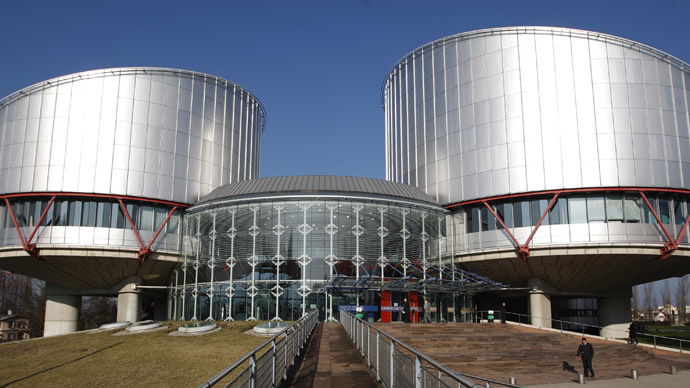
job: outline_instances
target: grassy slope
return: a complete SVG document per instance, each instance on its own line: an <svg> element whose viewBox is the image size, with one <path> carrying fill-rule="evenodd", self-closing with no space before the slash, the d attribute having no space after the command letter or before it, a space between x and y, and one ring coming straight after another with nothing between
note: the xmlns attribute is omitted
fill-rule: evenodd
<svg viewBox="0 0 690 388"><path fill-rule="evenodd" d="M35 387L40 386L63 387L184 387L197 386L267 339L242 333L255 325L247 322L228 322L218 323L224 330L201 336L171 336L167 334L176 330L180 323L165 323L170 328L154 332L131 335L112 335L122 330L91 333L83 333L4 345L0 346L0 387Z"/></svg>

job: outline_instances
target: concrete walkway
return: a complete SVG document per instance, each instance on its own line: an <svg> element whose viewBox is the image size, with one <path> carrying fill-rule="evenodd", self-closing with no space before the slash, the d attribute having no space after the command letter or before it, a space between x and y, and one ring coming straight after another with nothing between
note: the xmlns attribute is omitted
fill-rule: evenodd
<svg viewBox="0 0 690 388"><path fill-rule="evenodd" d="M304 357L296 367L299 368L295 375L285 383L283 387L307 388L311 387L320 388L336 387L341 388L374 388L378 387L362 360L363 360L340 323L319 323L307 347Z"/></svg>
<svg viewBox="0 0 690 388"><path fill-rule="evenodd" d="M601 380L586 378L584 383L589 387L624 388L635 387L682 388L690 387L690 371L679 371L677 375L663 374L643 376L639 376L637 381L629 378L624 378ZM580 386L575 378L573 382L549 384L531 385L530 388L573 388Z"/></svg>

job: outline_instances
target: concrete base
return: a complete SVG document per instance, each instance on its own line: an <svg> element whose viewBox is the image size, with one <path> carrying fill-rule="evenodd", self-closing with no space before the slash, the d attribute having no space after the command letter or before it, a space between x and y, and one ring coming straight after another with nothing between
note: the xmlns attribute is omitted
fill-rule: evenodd
<svg viewBox="0 0 690 388"><path fill-rule="evenodd" d="M140 291L136 289L136 285L140 284L140 279L128 279L129 282L125 281L118 293L117 322L125 321L129 321L133 323L138 321L141 306L140 295Z"/></svg>
<svg viewBox="0 0 690 388"><path fill-rule="evenodd" d="M600 336L610 338L627 338L629 326L631 321L631 305L629 297L609 297L605 298L598 298L597 302L598 306L599 324L602 328L600 332Z"/></svg>
<svg viewBox="0 0 690 388"><path fill-rule="evenodd" d="M530 279L527 283L528 287L533 287L533 290L529 292L529 296L530 324L538 327L547 328L552 328L552 322L550 294L545 293L544 290L551 293L555 291L551 285L540 279Z"/></svg>
<svg viewBox="0 0 690 388"><path fill-rule="evenodd" d="M44 336L46 337L73 333L78 330L78 323L81 304L81 296L77 295L68 295L69 290L50 284L46 284L46 304L44 330Z"/></svg>

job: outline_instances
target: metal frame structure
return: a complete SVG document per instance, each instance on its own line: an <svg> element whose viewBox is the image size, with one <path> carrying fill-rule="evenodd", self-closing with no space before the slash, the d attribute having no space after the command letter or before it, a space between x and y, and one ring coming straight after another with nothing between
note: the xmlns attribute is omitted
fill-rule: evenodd
<svg viewBox="0 0 690 388"><path fill-rule="evenodd" d="M517 385L475 376L465 375L454 371L414 348L404 343L377 327L361 319L355 317L351 312L341 311L340 322L357 349L364 358L366 365L372 369L377 381L386 388L405 387L413 387L418 388L434 386L447 388L454 387L480 388L495 386L504 386L514 388L521 388ZM477 380L482 383L478 383L472 380Z"/></svg>
<svg viewBox="0 0 690 388"><path fill-rule="evenodd" d="M638 193L644 201L657 223L663 233L663 237L667 239L660 251L660 260L668 258L672 253L678 249L681 239L687 228L690 221L690 217L686 217L684 224L676 239L673 239L645 194L645 192L653 192L672 193L690 195L690 190L657 188L621 187L603 187L599 188L584 188L542 191L498 196L467 201L446 206L447 209L456 208L479 203L485 205L516 246L517 255L525 261L529 260L530 254L529 244L539 228L547 214L551 211L559 195L573 193L610 192L619 192ZM553 197L529 236L525 242L521 244L506 226L501 218L492 207L489 202L516 198L531 197L542 195L551 195L552 193Z"/></svg>
<svg viewBox="0 0 690 388"><path fill-rule="evenodd" d="M294 365L297 358L311 336L318 321L318 312L314 310L238 359L198 387L205 388L215 386L249 359L249 365L243 370L231 381L224 386L228 387L245 387L258 388L269 387L278 388L287 377L290 367ZM269 344L270 348L259 355Z"/></svg>
<svg viewBox="0 0 690 388"><path fill-rule="evenodd" d="M119 205L138 241L140 246L137 257L141 264L150 256L152 246L167 223L172 215L178 208L183 209L189 207L189 205L168 201L125 196L105 194L73 193L57 193L51 192L39 193L35 193L29 193L0 195L0 199L4 200L23 248L28 254L37 259L41 259L40 254L40 249L32 242L52 205L57 198L101 198L117 200ZM148 244L144 244L140 234L124 204L123 200L141 203L148 203L168 205L172 207L166 218L158 228L154 236ZM25 239L10 203L10 199L19 199L29 197L51 197L46 207L43 211L30 236Z"/></svg>

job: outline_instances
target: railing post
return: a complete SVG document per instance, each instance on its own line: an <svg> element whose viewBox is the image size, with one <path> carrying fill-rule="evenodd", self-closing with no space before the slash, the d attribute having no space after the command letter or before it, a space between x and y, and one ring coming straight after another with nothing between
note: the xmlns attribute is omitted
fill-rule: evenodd
<svg viewBox="0 0 690 388"><path fill-rule="evenodd" d="M379 365L380 356L380 333L381 332L377 331L376 336L376 369L375 367L376 371L377 382L380 382L381 380Z"/></svg>
<svg viewBox="0 0 690 388"><path fill-rule="evenodd" d="M390 382L388 386L390 388L394 388L394 378L395 364L394 360L395 358L395 347L393 339L391 339L390 346Z"/></svg>
<svg viewBox="0 0 690 388"><path fill-rule="evenodd" d="M287 379L287 375L288 367L287 357L289 346L289 330L286 330L285 332L284 347L283 345L284 351L284 374L283 379Z"/></svg>
<svg viewBox="0 0 690 388"><path fill-rule="evenodd" d="M277 364L277 351L275 338L272 342L272 349L273 353L272 358L272 388L276 388L276 384Z"/></svg>
<svg viewBox="0 0 690 388"><path fill-rule="evenodd" d="M256 388L256 355L255 353L251 355L250 360L250 365L249 384L249 388Z"/></svg>
<svg viewBox="0 0 690 388"><path fill-rule="evenodd" d="M365 325L363 321L361 322L360 323L360 349L363 356L365 355L364 348L364 327Z"/></svg>
<svg viewBox="0 0 690 388"><path fill-rule="evenodd" d="M422 388L422 366L421 359L417 354L415 357L415 388Z"/></svg>
<svg viewBox="0 0 690 388"><path fill-rule="evenodd" d="M370 346L370 334L371 330L369 326L367 326L367 335L366 333L367 339L367 353L366 357L367 361L367 365L371 366L372 365L371 361Z"/></svg>

